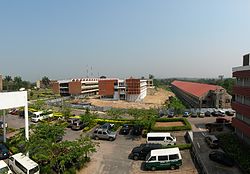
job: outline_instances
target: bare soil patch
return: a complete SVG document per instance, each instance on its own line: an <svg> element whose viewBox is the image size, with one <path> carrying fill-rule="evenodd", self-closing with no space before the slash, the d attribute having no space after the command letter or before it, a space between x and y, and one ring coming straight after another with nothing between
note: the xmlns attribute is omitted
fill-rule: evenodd
<svg viewBox="0 0 250 174"><path fill-rule="evenodd" d="M176 122L157 122L155 123L155 127L165 127L180 126L184 126L184 123L180 121Z"/></svg>

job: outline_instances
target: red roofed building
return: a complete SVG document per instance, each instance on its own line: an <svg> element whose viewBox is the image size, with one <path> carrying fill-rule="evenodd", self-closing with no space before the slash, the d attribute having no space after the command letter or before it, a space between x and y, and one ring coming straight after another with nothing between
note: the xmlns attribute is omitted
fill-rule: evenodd
<svg viewBox="0 0 250 174"><path fill-rule="evenodd" d="M250 144L250 64L249 66L250 55L248 54L243 56L243 66L233 68L233 77L236 77L236 83L234 87L233 88L233 92L235 95L235 100L232 104L232 108L237 111L236 112L236 117L232 120L232 124L235 129L236 134L241 138Z"/></svg>
<svg viewBox="0 0 250 174"><path fill-rule="evenodd" d="M220 86L200 83L181 81L179 81L175 80L175 81L171 83L172 87L172 89L178 97L184 101L185 103L191 107L196 108L230 108L231 106L231 95L228 94L225 89Z"/></svg>

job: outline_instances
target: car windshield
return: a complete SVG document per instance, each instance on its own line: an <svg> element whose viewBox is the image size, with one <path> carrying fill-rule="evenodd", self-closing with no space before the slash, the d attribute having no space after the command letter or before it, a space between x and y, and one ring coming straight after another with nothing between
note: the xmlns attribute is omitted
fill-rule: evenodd
<svg viewBox="0 0 250 174"><path fill-rule="evenodd" d="M151 156L149 152L146 157L146 161L148 161Z"/></svg>
<svg viewBox="0 0 250 174"><path fill-rule="evenodd" d="M173 134L170 134L170 135L174 140L175 136L174 138Z"/></svg>
<svg viewBox="0 0 250 174"><path fill-rule="evenodd" d="M4 167L0 169L0 174L7 174L9 170L7 166L5 167Z"/></svg>
<svg viewBox="0 0 250 174"><path fill-rule="evenodd" d="M33 174L39 171L39 167L37 166L35 167L29 171L29 174Z"/></svg>

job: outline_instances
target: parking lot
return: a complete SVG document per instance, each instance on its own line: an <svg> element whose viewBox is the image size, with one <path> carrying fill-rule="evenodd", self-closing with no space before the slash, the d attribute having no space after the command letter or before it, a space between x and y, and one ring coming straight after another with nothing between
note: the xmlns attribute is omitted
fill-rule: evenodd
<svg viewBox="0 0 250 174"><path fill-rule="evenodd" d="M188 119L192 126L193 135L194 139L194 145L201 160L201 162L205 167L205 171L209 174L232 174L230 173L237 174L242 174L242 173L237 166L232 167L228 167L217 163L210 160L209 157L209 153L214 150L210 148L204 140L206 135L211 134L218 135L218 134L227 132L232 131L225 127L224 125L224 129L221 133L217 131L209 133L207 129L205 129L205 124L207 123L214 122L216 121L216 117L205 117L203 118L188 118ZM233 117L227 116L225 116L226 118L230 119Z"/></svg>
<svg viewBox="0 0 250 174"><path fill-rule="evenodd" d="M91 155L91 162L87 164L87 166L77 173L80 174L126 174L130 173L133 174L148 173L152 173L152 171L144 171L142 165L142 160L135 161L131 159L129 159L129 155L132 149L137 146L141 144L146 142L145 138L136 137L131 135L118 135L115 141L110 141L102 140L94 141L99 143L99 147L97 147L97 152ZM198 173L192 161L191 154L190 156L189 150L185 150L181 152L183 160L183 164L180 169L172 170L154 171L153 173L164 173L187 174L191 174ZM177 144L185 141L183 136L184 132L179 132L177 133L173 133L177 138Z"/></svg>

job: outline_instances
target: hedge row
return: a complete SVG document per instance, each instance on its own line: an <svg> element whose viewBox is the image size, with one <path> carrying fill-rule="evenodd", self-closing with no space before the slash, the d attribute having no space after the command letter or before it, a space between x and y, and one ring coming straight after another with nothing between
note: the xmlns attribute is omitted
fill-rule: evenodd
<svg viewBox="0 0 250 174"><path fill-rule="evenodd" d="M187 130L191 130L192 128L190 124L187 120L186 118L159 118L161 119L157 119L156 122L176 122L180 121L183 122L184 126L179 126L163 127L155 127L155 125L154 123L151 127L151 131L156 132L174 131L180 131Z"/></svg>
<svg viewBox="0 0 250 174"><path fill-rule="evenodd" d="M190 144L176 144L178 145L164 146L164 148L171 148L178 147L180 150L191 149L192 145Z"/></svg>
<svg viewBox="0 0 250 174"><path fill-rule="evenodd" d="M95 119L95 122L98 124L110 123L117 124L117 123L122 124L133 124L133 120L119 119L115 120L111 119Z"/></svg>

